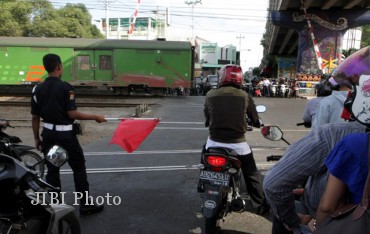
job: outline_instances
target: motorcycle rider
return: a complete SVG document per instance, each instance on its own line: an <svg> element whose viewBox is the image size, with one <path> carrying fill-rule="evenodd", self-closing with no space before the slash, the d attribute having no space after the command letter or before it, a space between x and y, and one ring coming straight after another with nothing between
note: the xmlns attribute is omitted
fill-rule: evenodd
<svg viewBox="0 0 370 234"><path fill-rule="evenodd" d="M271 207L271 210L274 215L272 233L277 233L281 234L288 233L310 233L306 225L311 219L315 217L319 203L327 182L328 172L325 163L326 158L334 147L336 143L343 139L346 135L353 133L362 133L367 131L366 127L358 122L353 118L349 118L350 122L340 123L330 123L313 130L301 139L289 146L280 161L268 171L265 177L263 186L266 197ZM354 85L358 85L358 77L361 75L370 75L370 45L351 55L338 66L333 72L332 77L338 82L349 81ZM296 202L292 190L304 183L304 195ZM345 104L342 116L345 117L348 110L349 106ZM352 97L348 97L345 103L351 103ZM363 106L368 104L363 101L362 105L357 106L362 110Z"/></svg>
<svg viewBox="0 0 370 234"><path fill-rule="evenodd" d="M313 120L315 119L317 108L322 99L327 96L331 95L332 91L327 79L324 79L324 80L315 86L316 94L317 97L310 100L307 103L304 110L302 119L303 119L305 128L306 127L311 127Z"/></svg>
<svg viewBox="0 0 370 234"><path fill-rule="evenodd" d="M205 124L209 129L209 136L206 143L205 148L214 147L224 147L232 149L238 153L244 179L246 184L247 190L256 209L255 212L258 214L263 214L270 210L266 203L260 181L260 174L257 169L252 150L246 141L245 136L247 125L246 114L253 126L259 128L261 124L252 96L242 90L243 74L241 67L236 65L225 65L219 70L218 74L219 78L218 89L214 89L207 93L204 108L204 113L206 120Z"/></svg>
<svg viewBox="0 0 370 234"><path fill-rule="evenodd" d="M351 85L346 81L338 80L336 82L332 76L329 81L332 86L332 93L328 96L321 100L317 108L315 117L312 123L312 128L317 128L324 124L338 122L345 122L341 117L341 112L343 108L344 101L346 100L348 93L351 89Z"/></svg>

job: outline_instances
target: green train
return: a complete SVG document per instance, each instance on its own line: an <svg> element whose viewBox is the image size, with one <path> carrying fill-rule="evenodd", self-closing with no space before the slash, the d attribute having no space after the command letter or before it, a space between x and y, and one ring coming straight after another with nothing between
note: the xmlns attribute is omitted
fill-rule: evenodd
<svg viewBox="0 0 370 234"><path fill-rule="evenodd" d="M42 63L42 57L48 53L58 54L62 59L64 67L64 73L62 79L70 83L83 93L98 93L99 91L127 95L134 93L143 92L158 95L168 94L168 90L181 89L187 91L191 86L194 68L194 48L190 42L153 40L154 41L138 40L84 39L74 38L41 38L19 37L0 37L0 85L1 91L7 90L11 92L23 88L32 87L46 78L47 74Z"/></svg>

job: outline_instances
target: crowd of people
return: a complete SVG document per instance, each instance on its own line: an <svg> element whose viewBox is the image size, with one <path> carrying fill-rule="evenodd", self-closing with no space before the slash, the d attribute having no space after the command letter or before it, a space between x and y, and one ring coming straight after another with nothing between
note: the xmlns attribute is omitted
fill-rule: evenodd
<svg viewBox="0 0 370 234"><path fill-rule="evenodd" d="M283 77L279 78L269 78L264 77L258 78L253 79L251 83L243 88L254 97L290 97L295 98L299 97L299 90L300 84L298 80L292 79L288 79Z"/></svg>

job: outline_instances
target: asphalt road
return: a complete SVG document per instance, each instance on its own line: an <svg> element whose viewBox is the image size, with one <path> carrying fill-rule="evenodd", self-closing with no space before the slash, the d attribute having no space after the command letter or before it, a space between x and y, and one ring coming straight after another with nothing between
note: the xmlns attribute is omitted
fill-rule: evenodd
<svg viewBox="0 0 370 234"><path fill-rule="evenodd" d="M203 223L201 212L201 199L196 190L199 172L194 166L199 163L200 150L206 139L208 134L207 130L204 126L203 108L204 96L187 96L185 97L169 97L158 99L159 104L141 117L161 117L161 122L134 153L127 153L117 145L109 145L110 138L104 138L98 141L83 146L86 155L91 194L95 198L106 204L104 212L86 217L80 217L83 234L118 233L133 233L137 234L148 233L202 233ZM306 134L310 130L296 125L301 119L306 99L256 98L254 103L266 105L267 109L265 113L259 114L265 125L278 125L284 132L284 138L291 143ZM258 216L248 212L229 214L223 224L223 233L237 234L246 233L271 233L271 222L269 218ZM266 156L273 154L282 154L287 145L282 141L273 142L263 138L260 133L259 128L247 133L247 139L253 150L257 164L263 173L275 163L266 163ZM74 203L74 185L72 176L67 166L63 166L62 187L67 193L67 202Z"/></svg>

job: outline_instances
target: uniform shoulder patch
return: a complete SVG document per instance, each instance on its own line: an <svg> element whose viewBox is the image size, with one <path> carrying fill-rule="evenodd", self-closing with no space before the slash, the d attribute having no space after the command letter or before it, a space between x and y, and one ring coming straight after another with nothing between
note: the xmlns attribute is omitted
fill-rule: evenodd
<svg viewBox="0 0 370 234"><path fill-rule="evenodd" d="M72 90L70 90L69 93L69 100L74 100L75 98L75 92Z"/></svg>

